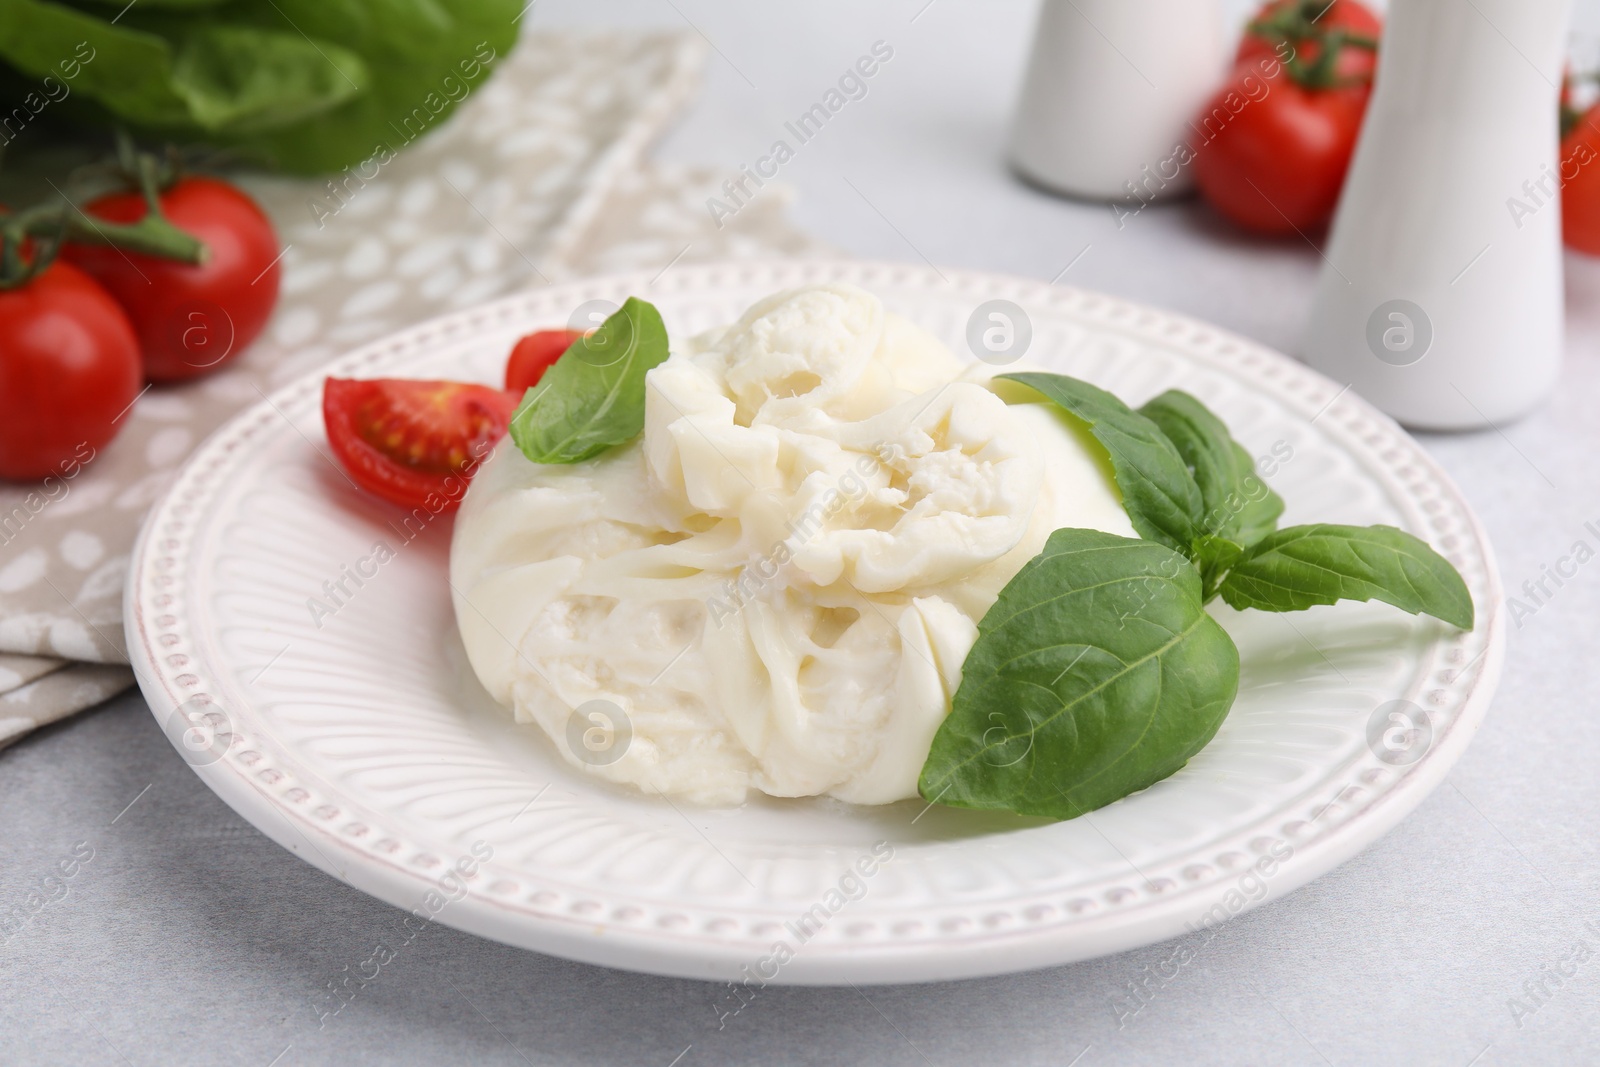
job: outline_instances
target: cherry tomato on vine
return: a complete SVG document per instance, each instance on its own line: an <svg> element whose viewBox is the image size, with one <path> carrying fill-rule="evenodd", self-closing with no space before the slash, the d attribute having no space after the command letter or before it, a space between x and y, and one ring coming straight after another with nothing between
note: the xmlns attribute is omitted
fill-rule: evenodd
<svg viewBox="0 0 1600 1067"><path fill-rule="evenodd" d="M1236 55L1236 64L1266 58L1286 60L1292 55L1305 65L1314 66L1320 57L1325 34L1338 30L1355 37L1376 42L1381 34L1383 24L1380 17L1357 0L1277 0L1262 7L1242 36ZM1377 58L1375 49L1362 47L1342 47L1332 73L1339 79L1370 78L1375 71ZM1296 36L1297 29L1309 26L1315 35Z"/></svg>
<svg viewBox="0 0 1600 1067"><path fill-rule="evenodd" d="M513 392L519 400L527 389L537 385L546 370L558 360L573 343L585 336L582 331L556 329L539 331L523 336L514 347L508 361L505 382L507 390Z"/></svg>
<svg viewBox="0 0 1600 1067"><path fill-rule="evenodd" d="M228 183L205 177L184 177L158 196L162 212L172 224L204 241L209 258L200 266L99 246L69 245L62 255L100 280L127 312L139 337L147 378L159 382L182 380L207 373L239 355L262 331L276 302L280 282L279 245L270 221L252 199ZM100 198L87 205L87 213L111 222L132 223L144 217L147 207L141 193L125 191Z"/></svg>
<svg viewBox="0 0 1600 1067"><path fill-rule="evenodd" d="M1580 116L1562 141L1559 154L1560 166L1563 241L1567 246L1590 255L1600 255L1600 103Z"/></svg>
<svg viewBox="0 0 1600 1067"><path fill-rule="evenodd" d="M1192 124L1198 133L1194 171L1202 195L1221 214L1247 230L1270 235L1291 235L1321 228L1331 219L1352 157L1370 92L1376 41L1381 25L1368 9L1351 0L1281 0L1262 9L1241 44L1239 64Z"/></svg>
<svg viewBox="0 0 1600 1067"><path fill-rule="evenodd" d="M57 261L18 287L0 290L0 478L17 479L70 476L116 436L127 411L138 395L142 378L137 337L123 310L95 280L71 265Z"/></svg>
<svg viewBox="0 0 1600 1067"><path fill-rule="evenodd" d="M1208 112L1226 107L1230 92L1239 100L1249 87L1248 78L1269 89L1259 100L1248 100L1213 140L1202 144L1194 162L1196 180L1205 199L1223 215L1244 228L1263 234L1291 235L1325 226L1333 214L1355 147L1369 92L1365 87L1311 91L1295 83L1285 71L1266 79L1250 68L1239 68L1218 94Z"/></svg>
<svg viewBox="0 0 1600 1067"><path fill-rule="evenodd" d="M323 414L330 446L340 463L359 486L383 498L407 508L425 508L435 514L456 510L471 476L505 432L519 397L487 386L454 382L393 379L355 380L328 378L324 385Z"/></svg>

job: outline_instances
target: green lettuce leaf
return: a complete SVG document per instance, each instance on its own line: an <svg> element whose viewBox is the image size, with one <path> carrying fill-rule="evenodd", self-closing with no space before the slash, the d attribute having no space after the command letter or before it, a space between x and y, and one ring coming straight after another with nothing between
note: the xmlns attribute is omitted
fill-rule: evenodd
<svg viewBox="0 0 1600 1067"><path fill-rule="evenodd" d="M331 42L361 56L371 73L371 88L316 120L237 141L285 169L300 172L335 170L377 154L380 145L393 153L438 128L515 44L524 0L237 0L209 17L278 30L293 29L317 40Z"/></svg>
<svg viewBox="0 0 1600 1067"><path fill-rule="evenodd" d="M3 0L0 4L0 59L30 81L52 78L67 85L71 92L63 104L92 98L109 118L149 127L176 128L194 124L188 104L172 85L173 48L164 38L42 0Z"/></svg>
<svg viewBox="0 0 1600 1067"><path fill-rule="evenodd" d="M69 86L68 109L79 112L86 97L112 119L155 131L216 133L286 126L330 110L363 92L371 78L361 57L329 42L312 42L299 35L246 27L192 23L168 36L135 26L130 19L113 23L43 0L5 0L0 3L0 56L19 71L36 78L52 77ZM341 65L343 76L331 64Z"/></svg>
<svg viewBox="0 0 1600 1067"><path fill-rule="evenodd" d="M297 35L220 24L199 27L179 38L171 76L172 88L185 100L196 123L206 130L242 134L280 129L328 112L368 89L372 80L366 63L354 53L331 43L309 41Z"/></svg>
<svg viewBox="0 0 1600 1067"><path fill-rule="evenodd" d="M41 113L42 122L126 127L150 137L230 146L246 158L301 174L335 170L375 157L382 160L440 126L514 45L522 5L516 0L142 0L134 6L96 2L92 11L44 0L0 0L0 109L8 111L47 75L67 83L71 94ZM75 74L64 78L62 63L74 63Z"/></svg>

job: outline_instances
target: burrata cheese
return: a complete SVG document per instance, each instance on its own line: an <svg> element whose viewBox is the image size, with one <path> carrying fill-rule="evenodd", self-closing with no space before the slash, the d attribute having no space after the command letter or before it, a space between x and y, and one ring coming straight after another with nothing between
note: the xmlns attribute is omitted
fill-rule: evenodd
<svg viewBox="0 0 1600 1067"><path fill-rule="evenodd" d="M965 368L938 340L851 285L820 285L776 294L752 306L737 323L673 345L672 356L648 374L645 429L639 440L573 465L534 465L506 440L474 478L455 523L450 569L458 623L473 669L493 697L548 734L565 760L599 777L707 805L736 805L753 789L779 797L826 795L870 805L910 798L983 616L1002 588L1059 527L1080 527L1135 537L1100 452L1083 428L1029 391L991 380L993 367ZM596 750L592 723L620 719ZM616 709L599 719L579 709Z"/></svg>

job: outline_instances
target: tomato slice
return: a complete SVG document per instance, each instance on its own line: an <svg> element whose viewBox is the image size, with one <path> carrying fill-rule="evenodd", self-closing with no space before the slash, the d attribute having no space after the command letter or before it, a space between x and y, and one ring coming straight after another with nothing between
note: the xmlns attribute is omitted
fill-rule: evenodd
<svg viewBox="0 0 1600 1067"><path fill-rule="evenodd" d="M355 380L328 378L324 387L323 410L328 439L336 457L355 483L382 498L407 508L425 508L433 514L455 511L473 474L506 431L518 398L491 387L456 382L391 379Z"/></svg>
<svg viewBox="0 0 1600 1067"><path fill-rule="evenodd" d="M582 331L556 329L538 331L522 337L513 348L506 368L506 388L520 400L526 390L537 385L546 370L558 360L573 343L585 336Z"/></svg>

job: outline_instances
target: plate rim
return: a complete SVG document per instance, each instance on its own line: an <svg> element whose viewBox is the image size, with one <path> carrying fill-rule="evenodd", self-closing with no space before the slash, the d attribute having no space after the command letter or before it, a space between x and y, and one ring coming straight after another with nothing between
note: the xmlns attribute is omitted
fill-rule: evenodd
<svg viewBox="0 0 1600 1067"><path fill-rule="evenodd" d="M847 280L871 289L872 282L945 291L957 298L966 289L1105 315L1098 327L1162 343L1186 357L1239 376L1253 367L1284 382L1250 379L1251 388L1331 420L1341 447L1377 465L1379 446L1352 441L1362 430L1406 451L1404 458L1451 502L1485 580L1478 627L1484 649L1442 687L1460 695L1450 725L1422 757L1351 816L1292 852L1259 899L1248 900L1230 919L1303 886L1378 841L1442 782L1480 727L1500 678L1506 639L1501 582L1493 550L1481 522L1453 481L1409 434L1363 399L1291 357L1197 319L1105 294L1001 273L865 260L777 260L727 261L681 267L666 277L639 272L609 274L520 292L415 324L351 349L325 366L285 383L227 421L198 446L148 513L131 555L123 607L130 659L152 714L165 728L180 705L198 695L200 664L172 666L171 646L157 650L157 634L177 631L161 621L180 612L181 602L157 616L158 590L170 585L173 554L155 551L156 531L182 519L195 493L190 483L222 464L230 442L258 422L283 418L279 405L332 375L349 374L395 350L410 350L424 339L527 318L528 308L550 301L567 307L610 291L692 292L718 286L737 274L740 285L764 277L776 288L827 280ZM1161 901L1159 889L1132 906L1040 929L1023 924L953 940L930 942L815 945L773 979L786 984L925 982L1006 973L1058 965L1156 943L1184 934L1193 900L1181 892ZM438 914L437 921L491 939L585 962L677 977L729 980L752 961L750 942L615 924L506 903L474 890ZM255 753L229 750L222 759L192 768L231 807L273 840L325 872L399 908L413 909L436 884L433 877L358 845L251 780L271 771ZM1406 488L1395 469L1382 465L1390 489ZM1228 871L1212 888L1238 876ZM1321 810L1333 810L1342 792Z"/></svg>

